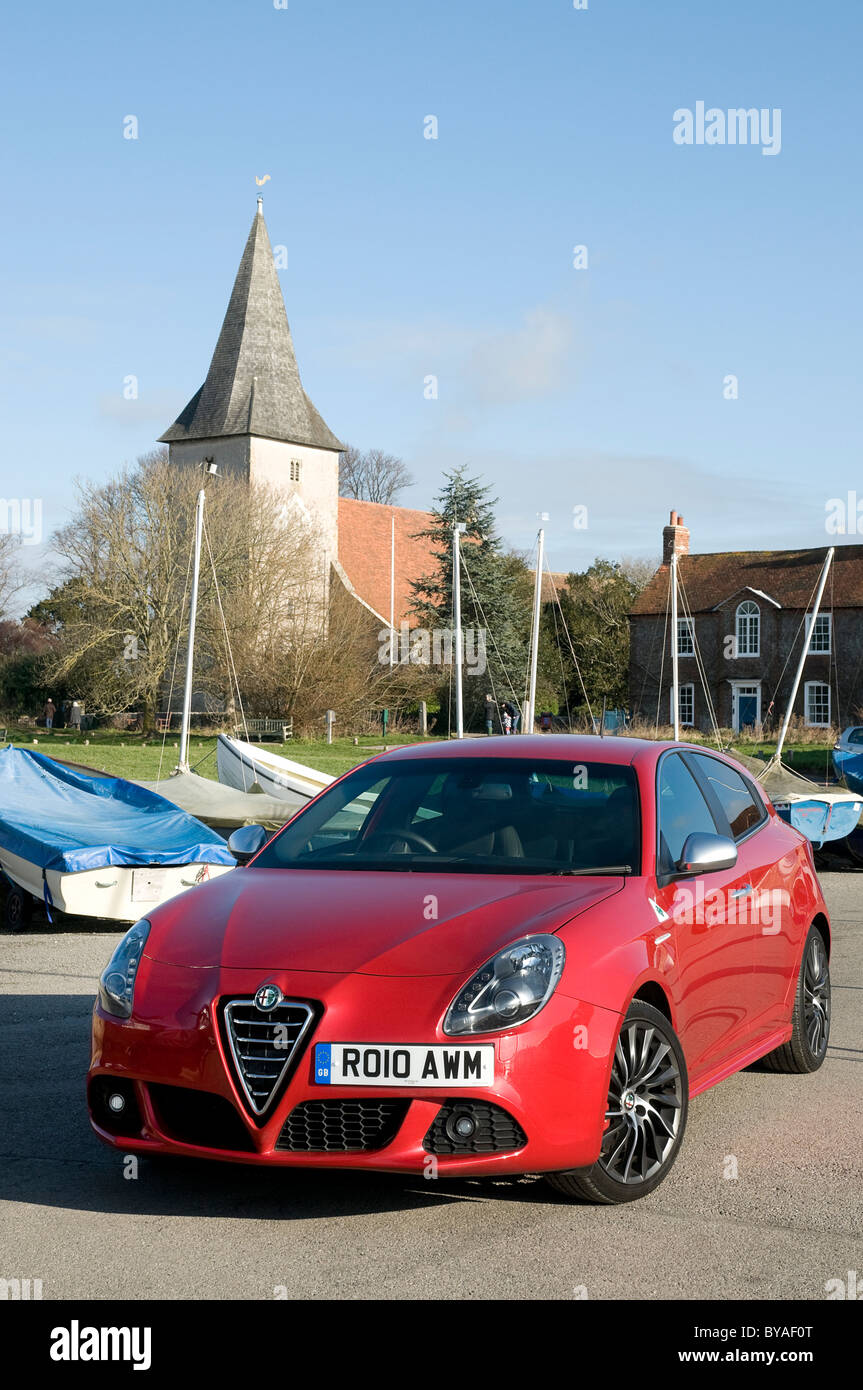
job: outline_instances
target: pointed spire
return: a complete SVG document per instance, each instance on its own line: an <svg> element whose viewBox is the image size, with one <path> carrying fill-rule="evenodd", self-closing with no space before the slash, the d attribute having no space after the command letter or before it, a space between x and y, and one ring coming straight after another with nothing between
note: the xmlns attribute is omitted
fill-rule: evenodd
<svg viewBox="0 0 863 1390"><path fill-rule="evenodd" d="M260 197L206 381L172 425L160 438L162 442L213 438L245 434L339 451L343 446L331 432L303 390Z"/></svg>

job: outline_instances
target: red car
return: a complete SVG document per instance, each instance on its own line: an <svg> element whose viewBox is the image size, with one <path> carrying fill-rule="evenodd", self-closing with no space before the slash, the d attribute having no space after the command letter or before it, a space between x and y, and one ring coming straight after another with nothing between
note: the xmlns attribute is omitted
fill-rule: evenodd
<svg viewBox="0 0 863 1390"><path fill-rule="evenodd" d="M775 1071L814 1072L825 1058L830 1021L829 922L807 841L781 820L748 775L729 758L694 747L614 737L527 736L427 745L393 751L359 767L323 792L270 840L258 826L235 832L231 848L251 862L160 907L127 934L100 979L88 1087L90 1117L98 1136L123 1152L185 1155L268 1165L374 1169L437 1176L542 1173L566 1195L604 1202L624 1202L652 1191L667 1174L682 1143L689 1099L762 1056Z"/></svg>

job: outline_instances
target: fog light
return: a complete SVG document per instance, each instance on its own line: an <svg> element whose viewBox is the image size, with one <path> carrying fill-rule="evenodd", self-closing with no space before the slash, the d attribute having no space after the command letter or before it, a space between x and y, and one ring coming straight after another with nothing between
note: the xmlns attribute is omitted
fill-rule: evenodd
<svg viewBox="0 0 863 1390"><path fill-rule="evenodd" d="M454 1142L466 1142L472 1138L476 1130L476 1122L472 1115L464 1110L450 1116L447 1121L446 1128L450 1138Z"/></svg>
<svg viewBox="0 0 863 1390"><path fill-rule="evenodd" d="M120 1114L126 1107L126 1099L121 1093L112 1093L108 1098L108 1106L111 1111L116 1114Z"/></svg>

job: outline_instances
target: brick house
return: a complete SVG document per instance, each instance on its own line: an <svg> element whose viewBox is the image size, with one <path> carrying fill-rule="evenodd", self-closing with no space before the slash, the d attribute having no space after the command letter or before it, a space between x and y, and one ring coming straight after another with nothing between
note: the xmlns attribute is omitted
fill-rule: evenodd
<svg viewBox="0 0 863 1390"><path fill-rule="evenodd" d="M778 727L786 708L827 547L806 550L724 552L700 555L689 554L689 531L674 510L663 532L663 562L630 610L630 703L634 716L668 725L672 721L670 640L670 568L672 553L678 553L679 594L678 635L680 724L708 732L711 727L709 704L698 668L698 652L718 725L738 732L749 727L770 732ZM812 728L857 722L863 713L863 544L837 547L793 712Z"/></svg>

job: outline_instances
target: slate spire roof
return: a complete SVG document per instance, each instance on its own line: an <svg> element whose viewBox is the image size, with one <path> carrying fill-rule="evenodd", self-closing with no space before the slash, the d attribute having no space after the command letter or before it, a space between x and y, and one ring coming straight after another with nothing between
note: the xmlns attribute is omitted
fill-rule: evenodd
<svg viewBox="0 0 863 1390"><path fill-rule="evenodd" d="M315 408L302 387L284 303L260 200L248 238L206 381L160 440L166 442L251 434L265 438L335 450L344 448Z"/></svg>

